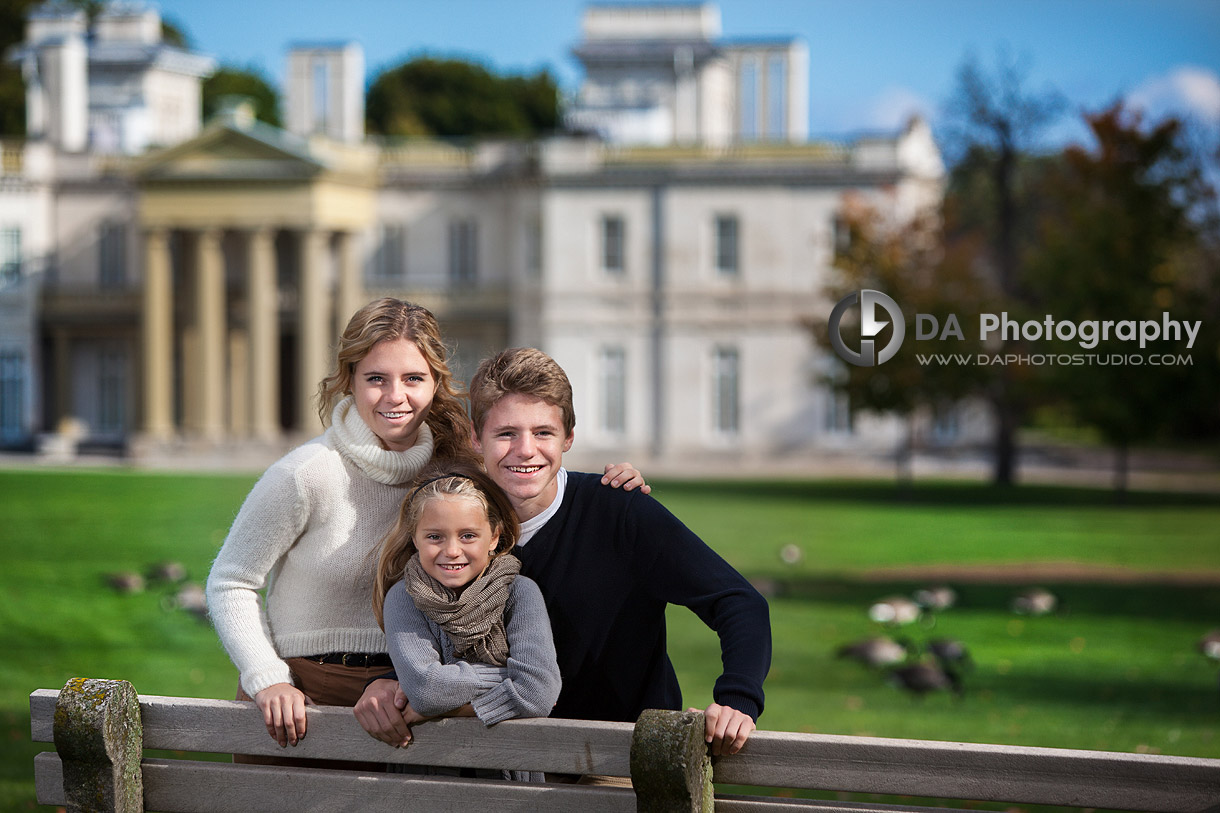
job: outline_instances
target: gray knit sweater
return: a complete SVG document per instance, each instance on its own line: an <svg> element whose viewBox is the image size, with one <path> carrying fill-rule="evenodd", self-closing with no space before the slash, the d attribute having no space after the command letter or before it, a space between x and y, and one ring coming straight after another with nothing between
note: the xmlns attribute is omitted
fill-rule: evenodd
<svg viewBox="0 0 1220 813"><path fill-rule="evenodd" d="M389 590L383 607L387 645L402 688L414 709L424 716L436 716L471 702L478 717L487 727L510 717L547 717L559 694L561 683L548 615L540 592L533 580L518 576L512 583L505 607L506 630L509 644L509 659L505 668L456 659L453 644L443 629L417 609L401 580Z"/></svg>

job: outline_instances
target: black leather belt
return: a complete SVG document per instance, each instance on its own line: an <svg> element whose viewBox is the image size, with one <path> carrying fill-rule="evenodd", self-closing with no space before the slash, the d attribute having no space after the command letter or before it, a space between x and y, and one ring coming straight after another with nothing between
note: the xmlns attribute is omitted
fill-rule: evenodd
<svg viewBox="0 0 1220 813"><path fill-rule="evenodd" d="M328 653L321 655L313 656L308 659L319 664L337 664L352 667L388 667L393 664L388 653Z"/></svg>

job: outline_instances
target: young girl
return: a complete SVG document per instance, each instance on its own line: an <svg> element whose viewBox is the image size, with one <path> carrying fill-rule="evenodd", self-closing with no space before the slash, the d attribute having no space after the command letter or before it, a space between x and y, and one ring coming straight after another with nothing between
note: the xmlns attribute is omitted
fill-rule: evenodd
<svg viewBox="0 0 1220 813"><path fill-rule="evenodd" d="M442 716L477 716L487 727L507 718L548 716L560 692L560 679L548 616L540 591L534 581L519 575L520 561L509 553L519 534L519 524L505 495L479 467L457 463L433 465L420 476L402 507L398 522L385 540L376 574L374 610L385 631L390 655L409 703L405 716L413 723Z"/></svg>

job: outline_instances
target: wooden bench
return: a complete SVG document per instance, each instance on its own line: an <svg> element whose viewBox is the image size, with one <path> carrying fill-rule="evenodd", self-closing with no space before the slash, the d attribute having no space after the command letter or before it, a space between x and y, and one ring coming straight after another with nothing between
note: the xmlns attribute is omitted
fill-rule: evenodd
<svg viewBox="0 0 1220 813"><path fill-rule="evenodd" d="M138 695L126 681L73 679L61 690L37 690L30 697L33 741L55 743L56 749L35 756L37 801L83 811L334 811L465 811L471 809L549 811L706 811L712 807L711 780L731 784L1149 811L1220 810L1220 760L1119 753L757 731L739 755L707 760L701 713L645 712L636 724L545 719L511 720L487 729L474 719L447 719L415 727L412 745L398 750L369 738L346 707L310 707L308 738L285 752L269 739L256 706L244 702ZM566 784L539 784L143 757L143 749L303 757L453 767L478 767L631 777L635 789ZM929 808L717 795L715 810L746 813L811 813L815 811L925 811Z"/></svg>

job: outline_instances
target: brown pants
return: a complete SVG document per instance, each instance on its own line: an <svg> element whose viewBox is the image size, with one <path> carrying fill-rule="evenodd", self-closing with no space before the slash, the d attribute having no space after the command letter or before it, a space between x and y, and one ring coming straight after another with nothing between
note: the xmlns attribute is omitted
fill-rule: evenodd
<svg viewBox="0 0 1220 813"><path fill-rule="evenodd" d="M287 662L292 672L295 684L313 704L353 707L363 694L368 681L387 672L388 667L358 667L335 664L321 664L305 658L287 658ZM325 768L382 772L386 770L386 764L300 758L272 757L234 754L233 760L238 763ZM253 700L239 685L235 699L243 701Z"/></svg>

